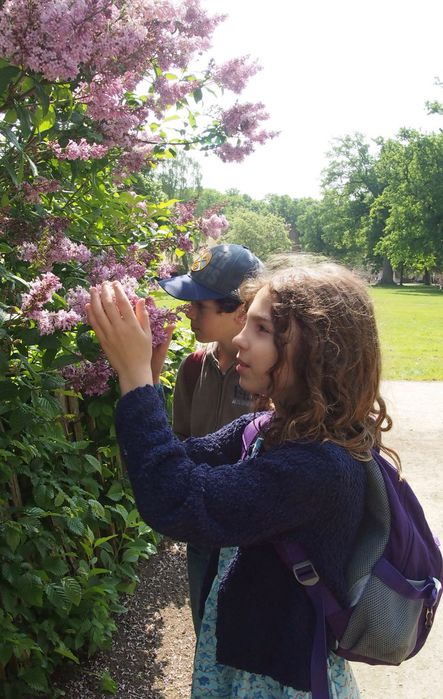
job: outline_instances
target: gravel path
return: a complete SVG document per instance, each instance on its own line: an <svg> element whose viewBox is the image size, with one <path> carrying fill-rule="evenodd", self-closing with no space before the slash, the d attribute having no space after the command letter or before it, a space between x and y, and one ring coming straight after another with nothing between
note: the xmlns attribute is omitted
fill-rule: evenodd
<svg viewBox="0 0 443 699"><path fill-rule="evenodd" d="M101 691L98 677L107 669L119 686L114 697L118 699L184 699L189 696L194 645L194 638L188 602L185 553L182 545L166 542L158 554L140 568L140 584L135 595L127 600L128 613L118 619L118 629L110 651L100 653L88 663L64 673L57 684L65 690L65 699L109 699L110 695ZM405 473L420 498L431 526L443 538L443 479L442 456L443 432L443 382L385 382L383 389L395 425L387 443L400 452ZM437 617L430 640L418 656L397 668L372 667L361 665L354 665L363 699L431 699L441 695L443 680L443 609Z"/></svg>

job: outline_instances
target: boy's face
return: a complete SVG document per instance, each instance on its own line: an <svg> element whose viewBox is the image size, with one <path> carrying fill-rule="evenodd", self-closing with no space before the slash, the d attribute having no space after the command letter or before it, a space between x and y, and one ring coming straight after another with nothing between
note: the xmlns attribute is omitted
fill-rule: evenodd
<svg viewBox="0 0 443 699"><path fill-rule="evenodd" d="M239 327L237 317L239 315L238 310L230 313L222 312L218 312L218 307L213 299L204 301L194 301L190 302L188 311L186 314L191 322L191 328L198 342L204 343L213 342L224 342L229 341L239 332Z"/></svg>

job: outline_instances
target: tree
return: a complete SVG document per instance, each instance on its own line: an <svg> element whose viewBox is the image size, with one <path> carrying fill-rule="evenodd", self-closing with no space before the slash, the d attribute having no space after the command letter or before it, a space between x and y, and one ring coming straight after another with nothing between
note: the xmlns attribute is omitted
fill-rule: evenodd
<svg viewBox="0 0 443 699"><path fill-rule="evenodd" d="M288 226L288 231L289 237L293 243L294 250L299 248L299 231L297 227L297 221L299 214L299 200L294 199L287 195L268 194L265 198L264 202L270 212L275 214L284 219Z"/></svg>
<svg viewBox="0 0 443 699"><path fill-rule="evenodd" d="M175 158L161 161L156 172L156 178L167 197L171 199L176 198L182 200L198 197L201 187L202 174L200 164L184 153L179 153Z"/></svg>
<svg viewBox="0 0 443 699"><path fill-rule="evenodd" d="M230 220L230 226L227 233L222 237L222 242L234 243L244 245L264 261L270 257L273 253L278 253L291 250L291 242L288 235L288 226L282 218L270 213L258 213L251 211L241 209L234 212Z"/></svg>
<svg viewBox="0 0 443 699"><path fill-rule="evenodd" d="M424 135L412 130L402 130L397 140L386 143L381 152L379 168L383 173L387 183L379 203L386 211L385 234L376 245L376 251L386 255L394 267L405 267L415 272L429 275L429 271L442 269L443 256L443 134Z"/></svg>

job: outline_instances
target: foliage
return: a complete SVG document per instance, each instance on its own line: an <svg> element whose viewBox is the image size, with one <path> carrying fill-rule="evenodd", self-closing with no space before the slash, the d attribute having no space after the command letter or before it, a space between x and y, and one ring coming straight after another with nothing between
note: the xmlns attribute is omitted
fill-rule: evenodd
<svg viewBox="0 0 443 699"><path fill-rule="evenodd" d="M0 695L8 699L38 695L51 696L50 675L58 661L80 662L83 655L108 643L114 627L113 614L121 612L119 593L133 591L137 585L136 562L154 553L158 537L139 518L120 458L113 426L113 412L118 395L116 379L87 326L85 309L90 286L120 279L133 303L146 293L155 342L161 342L165 324L177 318L176 310L157 308L155 301L156 277L167 275L205 236L219 235L227 225L214 211L197 218L166 197L152 175L159 161L176 156L178 148L214 150L223 160L240 159L273 134L263 133L264 105L239 104L205 115L203 111L205 91L223 88L238 94L257 67L241 59L219 66L212 62L197 74L187 67L208 49L211 36L221 17L208 17L194 0L173 4L165 0L8 0L0 4L0 349L0 478L3 485L0 501ZM172 354L162 379L168 406L176 367L193 339L178 323Z"/></svg>
<svg viewBox="0 0 443 699"><path fill-rule="evenodd" d="M442 269L443 233L442 186L443 178L443 133L425 135L415 131L402 129L396 138L385 141L378 139L371 145L360 133L338 139L330 155L330 161L324 173L322 198L318 200L301 200L297 221L302 249L324 253L351 263L389 272L388 276L383 276L383 281L393 281L393 268L417 274Z"/></svg>
<svg viewBox="0 0 443 699"><path fill-rule="evenodd" d="M386 208L385 236L381 238L375 249L387 255L395 267L405 266L417 272L434 269L441 269L443 264L443 134L423 135L415 131L403 130L398 141L385 143L380 156L379 169L383 172L387 185L380 200L380 205Z"/></svg>
<svg viewBox="0 0 443 699"><path fill-rule="evenodd" d="M189 200L195 197L201 189L201 183L202 177L200 164L188 156L184 153L179 153L176 158L162 161L158 169L157 176L158 181L163 191L169 199Z"/></svg>
<svg viewBox="0 0 443 699"><path fill-rule="evenodd" d="M258 257L264 261L272 254L288 251L292 248L288 233L288 228L284 220L280 217L274 214L268 213L256 213L252 211L243 210L239 209L232 215L228 232L223 238L223 242L235 243L244 245L254 252Z"/></svg>

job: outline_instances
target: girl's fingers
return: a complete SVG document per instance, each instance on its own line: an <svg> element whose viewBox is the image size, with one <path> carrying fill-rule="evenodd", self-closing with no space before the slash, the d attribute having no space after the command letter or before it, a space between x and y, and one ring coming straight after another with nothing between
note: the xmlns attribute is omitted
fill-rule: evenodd
<svg viewBox="0 0 443 699"><path fill-rule="evenodd" d="M90 289L90 302L86 308L89 320L92 327L101 341L104 337L106 333L107 327L109 324L105 313L102 306L102 303L99 291L94 287Z"/></svg>
<svg viewBox="0 0 443 699"><path fill-rule="evenodd" d="M120 307L124 305L121 299L121 296L127 300L130 310L132 310L123 289L118 289L115 282L112 286L107 282L102 283L100 298L102 307L108 319L112 325L116 325L120 321L122 317L125 317ZM117 301L117 292L119 294L119 298Z"/></svg>
<svg viewBox="0 0 443 699"><path fill-rule="evenodd" d="M120 318L127 320L132 320L134 316L134 312L131 304L120 282L116 281L112 283L111 289L108 285L108 290L113 292L112 298L114 305L114 309L118 311Z"/></svg>
<svg viewBox="0 0 443 699"><path fill-rule="evenodd" d="M141 298L137 303L135 309L135 313L138 321L141 327L145 333L150 335L151 333L149 314L147 310L145 300Z"/></svg>

